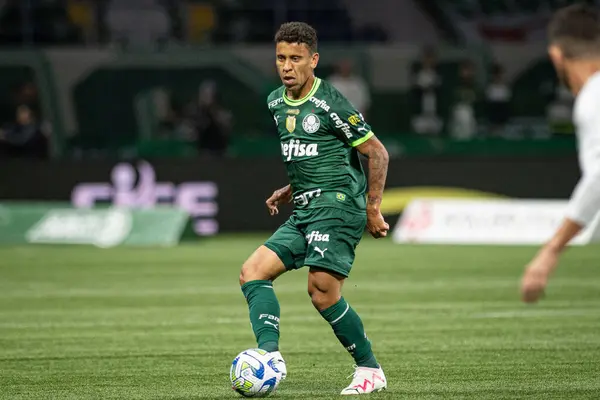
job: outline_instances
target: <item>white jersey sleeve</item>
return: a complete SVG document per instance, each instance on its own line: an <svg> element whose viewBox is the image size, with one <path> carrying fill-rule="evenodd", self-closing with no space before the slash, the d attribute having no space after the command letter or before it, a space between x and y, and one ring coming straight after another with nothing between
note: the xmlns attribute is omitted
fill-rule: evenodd
<svg viewBox="0 0 600 400"><path fill-rule="evenodd" d="M574 108L574 121L577 132L579 160L582 176L575 189L570 200L567 211L567 217L583 226L588 225L600 210L600 73L597 73L590 78L577 97Z"/></svg>

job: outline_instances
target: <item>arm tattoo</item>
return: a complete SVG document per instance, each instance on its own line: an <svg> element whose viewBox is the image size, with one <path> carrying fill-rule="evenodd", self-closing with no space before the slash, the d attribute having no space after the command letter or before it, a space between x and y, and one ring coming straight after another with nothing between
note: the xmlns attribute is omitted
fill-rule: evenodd
<svg viewBox="0 0 600 400"><path fill-rule="evenodd" d="M368 198L368 206L378 207L381 203L387 175L389 157L385 148L381 145L377 146L370 146L367 153L369 169L368 183L369 187Z"/></svg>
<svg viewBox="0 0 600 400"><path fill-rule="evenodd" d="M292 189L290 184L288 184L288 185L280 189L276 190L276 194L284 201L290 202L292 194Z"/></svg>

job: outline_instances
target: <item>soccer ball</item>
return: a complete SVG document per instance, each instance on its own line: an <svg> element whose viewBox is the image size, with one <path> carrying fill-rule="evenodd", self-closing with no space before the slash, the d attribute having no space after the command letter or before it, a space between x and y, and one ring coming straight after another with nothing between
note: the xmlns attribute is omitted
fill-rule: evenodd
<svg viewBox="0 0 600 400"><path fill-rule="evenodd" d="M233 361L230 370L230 378L233 390L245 397L266 397L273 393L276 389L281 380L282 375L273 366L273 359L269 357L269 353L261 349L248 349L237 355Z"/></svg>

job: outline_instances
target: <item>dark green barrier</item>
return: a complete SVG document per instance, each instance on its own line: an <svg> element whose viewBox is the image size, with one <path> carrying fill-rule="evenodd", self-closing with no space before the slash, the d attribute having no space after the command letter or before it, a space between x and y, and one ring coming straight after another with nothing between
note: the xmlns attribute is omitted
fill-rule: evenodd
<svg viewBox="0 0 600 400"><path fill-rule="evenodd" d="M257 231L276 229L291 211L291 207L284 206L280 215L270 218L265 207L265 200L273 191L289 182L280 158L263 159L168 159L137 163L110 161L63 162L41 163L0 160L0 198L7 200L75 201L79 204L129 204L146 207L153 204L174 205L186 211L191 217L195 231L200 235L220 232ZM481 194L499 195L518 198L565 199L569 197L579 177L576 157L472 157L457 156L453 157L391 159L384 200L390 215L401 211L401 206L413 197L428 193L469 195L469 191ZM128 174L127 179L118 178L124 171Z"/></svg>

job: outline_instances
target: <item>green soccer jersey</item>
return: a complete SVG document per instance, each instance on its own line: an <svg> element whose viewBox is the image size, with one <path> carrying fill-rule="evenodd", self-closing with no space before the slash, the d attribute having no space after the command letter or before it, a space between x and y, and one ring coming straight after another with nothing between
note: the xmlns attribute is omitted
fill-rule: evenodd
<svg viewBox="0 0 600 400"><path fill-rule="evenodd" d="M293 191L293 198L297 208L337 207L349 210L362 210L366 207L365 194L367 185L366 178L355 147L368 140L373 134L369 125L364 121L363 117L342 94L326 81L316 78L311 90L303 99L293 100L287 97L284 85L272 92L268 98L268 107L274 118L280 139L282 156Z"/></svg>

